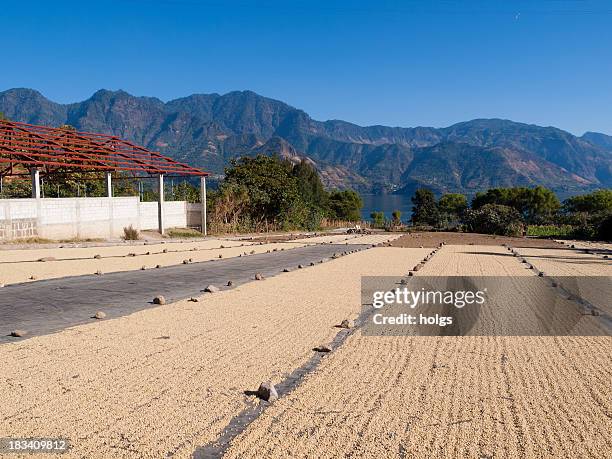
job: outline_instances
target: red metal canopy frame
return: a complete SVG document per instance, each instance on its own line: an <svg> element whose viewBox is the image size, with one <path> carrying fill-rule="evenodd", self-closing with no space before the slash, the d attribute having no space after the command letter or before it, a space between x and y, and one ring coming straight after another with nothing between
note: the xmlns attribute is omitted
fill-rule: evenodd
<svg viewBox="0 0 612 459"><path fill-rule="evenodd" d="M136 176L143 173L154 175L162 174L172 176L208 176L208 173L124 140L117 137L62 128L53 128L4 120L0 120L0 177L4 176L19 175L19 169L39 169L47 175L80 171L126 171Z"/></svg>

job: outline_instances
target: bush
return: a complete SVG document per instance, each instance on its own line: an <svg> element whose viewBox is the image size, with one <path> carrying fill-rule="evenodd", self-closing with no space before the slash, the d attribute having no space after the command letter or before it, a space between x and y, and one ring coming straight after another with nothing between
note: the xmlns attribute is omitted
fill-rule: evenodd
<svg viewBox="0 0 612 459"><path fill-rule="evenodd" d="M508 206L493 204L486 204L477 209L466 211L464 219L467 230L471 232L499 235L514 236L522 236L524 229L524 225L521 216L517 210Z"/></svg>
<svg viewBox="0 0 612 459"><path fill-rule="evenodd" d="M166 231L166 236L172 238L196 238L203 237L203 234L201 232L191 228L171 228Z"/></svg>
<svg viewBox="0 0 612 459"><path fill-rule="evenodd" d="M612 214L610 214L601 222L599 226L597 235L599 240L606 241L612 241Z"/></svg>
<svg viewBox="0 0 612 459"><path fill-rule="evenodd" d="M139 240L140 238L139 231L136 229L131 225L123 228L124 234L123 240Z"/></svg>
<svg viewBox="0 0 612 459"><path fill-rule="evenodd" d="M527 229L527 235L535 237L557 237L561 238L566 237L572 237L575 228L571 225L529 225Z"/></svg>
<svg viewBox="0 0 612 459"><path fill-rule="evenodd" d="M380 211L375 211L371 213L370 217L372 220L372 226L377 228L381 228L385 226L385 217L384 212Z"/></svg>

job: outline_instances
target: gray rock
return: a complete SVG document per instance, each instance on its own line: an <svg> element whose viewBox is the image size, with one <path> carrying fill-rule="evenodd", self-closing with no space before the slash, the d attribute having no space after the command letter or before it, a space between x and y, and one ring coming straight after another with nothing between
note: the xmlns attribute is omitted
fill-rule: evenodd
<svg viewBox="0 0 612 459"><path fill-rule="evenodd" d="M97 311L93 317L93 318L98 319L102 319L106 318L106 313L105 313L101 311Z"/></svg>
<svg viewBox="0 0 612 459"><path fill-rule="evenodd" d="M278 394L274 385L269 381L267 382L263 382L259 387L256 395L261 399L270 402L272 402L278 399Z"/></svg>
<svg viewBox="0 0 612 459"><path fill-rule="evenodd" d="M155 304L162 305L166 304L166 301L164 296L158 295L160 296L156 296L153 300L154 305Z"/></svg>
<svg viewBox="0 0 612 459"><path fill-rule="evenodd" d="M213 285L208 285L204 290L205 292L212 293L216 293L220 291L221 290L217 287Z"/></svg>
<svg viewBox="0 0 612 459"><path fill-rule="evenodd" d="M318 352L327 353L332 351L332 348L328 345L321 345L314 348L314 351Z"/></svg>

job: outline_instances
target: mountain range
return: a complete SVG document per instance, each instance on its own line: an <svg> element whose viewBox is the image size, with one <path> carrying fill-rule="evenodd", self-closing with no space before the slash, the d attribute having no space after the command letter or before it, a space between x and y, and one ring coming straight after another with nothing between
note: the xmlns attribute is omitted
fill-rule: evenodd
<svg viewBox="0 0 612 459"><path fill-rule="evenodd" d="M590 131L579 137L553 127L544 127L499 119L479 119L463 122L444 128L422 127L408 128L380 126L361 126L340 120L316 121L303 111L280 101L261 96L251 91L237 91L224 94L196 94L167 102L151 97L135 97L123 91L99 90L85 101L68 104L54 103L33 89L18 88L0 92L0 111L11 120L51 126L69 124L80 130L116 135L209 171L219 178L231 159L243 155L276 154L294 161L305 159L314 165L329 188L351 188L370 193L412 193L418 186L426 186L438 193L459 192L470 194L495 186L547 186L562 197L602 187L612 187L612 136Z"/></svg>

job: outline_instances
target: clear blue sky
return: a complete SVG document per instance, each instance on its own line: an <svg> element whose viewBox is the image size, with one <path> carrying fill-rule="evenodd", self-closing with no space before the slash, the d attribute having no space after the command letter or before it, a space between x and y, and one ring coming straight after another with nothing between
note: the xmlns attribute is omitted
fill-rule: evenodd
<svg viewBox="0 0 612 459"><path fill-rule="evenodd" d="M194 0L136 1L97 2L93 1L4 2L0 11L3 45L0 90L16 87L32 87L57 102L81 101L100 88L123 89L135 95L153 96L166 100L192 94L248 89L303 109L316 119L342 119L362 124L446 126L456 122L481 117L498 117L563 128L579 135L588 129L612 134L612 0L502 0L306 1L198 1Z"/></svg>

